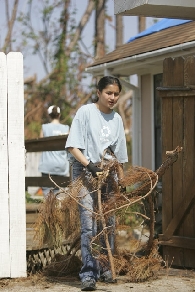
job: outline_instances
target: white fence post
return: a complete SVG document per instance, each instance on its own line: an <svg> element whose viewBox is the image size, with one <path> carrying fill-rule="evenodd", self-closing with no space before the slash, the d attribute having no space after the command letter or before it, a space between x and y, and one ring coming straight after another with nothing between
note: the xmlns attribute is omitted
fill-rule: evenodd
<svg viewBox="0 0 195 292"><path fill-rule="evenodd" d="M9 206L8 185L8 163L7 140L7 76L6 55L0 51L0 278L6 277L10 277L10 257L9 234Z"/></svg>
<svg viewBox="0 0 195 292"><path fill-rule="evenodd" d="M16 52L12 52L7 55L7 69L8 91L8 163L9 167L8 171L9 183L9 191L10 237L10 278L19 277L26 277L26 219L25 196L25 157L24 134L24 90L23 67L23 57L21 53Z"/></svg>

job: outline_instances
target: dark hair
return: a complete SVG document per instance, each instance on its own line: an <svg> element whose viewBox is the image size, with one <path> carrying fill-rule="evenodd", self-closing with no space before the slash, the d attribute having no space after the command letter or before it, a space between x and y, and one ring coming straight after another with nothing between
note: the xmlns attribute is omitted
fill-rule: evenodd
<svg viewBox="0 0 195 292"><path fill-rule="evenodd" d="M122 86L118 78L111 76L106 76L102 77L99 81L97 85L97 89L101 92L102 92L102 90L106 88L108 85L115 84L119 87L119 92L121 92L122 88Z"/></svg>
<svg viewBox="0 0 195 292"><path fill-rule="evenodd" d="M57 106L54 106L51 113L48 115L52 118L50 119L58 119L60 115L60 113L58 113L57 108Z"/></svg>

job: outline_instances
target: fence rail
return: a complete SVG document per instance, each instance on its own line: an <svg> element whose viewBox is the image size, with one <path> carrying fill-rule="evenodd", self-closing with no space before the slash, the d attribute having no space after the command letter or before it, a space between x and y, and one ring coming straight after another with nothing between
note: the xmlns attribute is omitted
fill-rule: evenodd
<svg viewBox="0 0 195 292"><path fill-rule="evenodd" d="M25 148L27 152L27 153L32 152L54 151L60 151L65 149L65 145L67 138L68 135L61 135L59 136L45 137L41 138L26 140L25 143ZM28 176L26 176L25 179L25 185L26 191L28 187L41 187L45 186L50 187L54 187L54 183L51 181L49 177ZM67 186L70 180L70 177L66 177L58 176L54 175L56 176L51 176L57 184L63 187Z"/></svg>
<svg viewBox="0 0 195 292"><path fill-rule="evenodd" d="M11 278L24 277L26 276L26 227L25 204L25 185L24 174L25 170L24 135L24 88L23 65L23 57L21 53L17 52L11 52L7 55L0 51L0 114L1 118L0 127L0 150L1 154L0 173L0 190L1 188L0 203L1 208L0 217L0 233L1 237L0 244L0 278L11 277Z"/></svg>
<svg viewBox="0 0 195 292"><path fill-rule="evenodd" d="M63 150L65 149L65 145L67 138L68 135L59 135L61 136L56 136L39 138L35 139L25 140L25 148L27 152L34 152L51 151L58 151Z"/></svg>

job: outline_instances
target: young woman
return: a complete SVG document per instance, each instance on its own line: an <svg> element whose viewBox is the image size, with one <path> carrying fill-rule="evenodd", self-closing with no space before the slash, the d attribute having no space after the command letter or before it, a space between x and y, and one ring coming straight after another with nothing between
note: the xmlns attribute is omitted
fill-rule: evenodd
<svg viewBox="0 0 195 292"><path fill-rule="evenodd" d="M48 151L42 152L42 153L38 169L42 174L42 176L56 175L61 176L69 176L69 162L67 156L67 152L68 151L65 150L61 151ZM68 125L64 125L60 123L60 108L54 105L53 105L48 108L48 114L50 118L51 122L46 124L43 124L42 127L40 134L40 138L43 137L62 135L68 134L69 130L69 126ZM42 189L45 197L49 194L50 188L44 187ZM57 191L59 190L55 190L55 192Z"/></svg>
<svg viewBox="0 0 195 292"><path fill-rule="evenodd" d="M118 161L121 165L128 161L125 137L123 123L120 115L113 110L114 105L117 103L122 88L120 82L116 77L106 76L101 78L97 86L97 94L98 100L94 103L82 106L77 112L73 120L68 138L66 144L66 148L71 154L70 160L72 164L72 177L74 181L84 170L87 179L91 174L94 178L98 176L98 172L102 172L101 168L97 166L101 161L102 159L107 160L113 159L113 156L108 153L104 154L106 149L110 149ZM93 210L97 199L97 194L91 193L88 189L88 194L81 199L81 202L84 207L79 206L81 226L81 249L83 265L79 274L82 284L81 291L91 291L96 289L96 281L100 278L106 281L112 281L112 275L110 271L103 271L92 255L90 249L90 240L96 233L94 220L89 210ZM112 183L108 184L106 190L102 188L101 193L106 192L112 196ZM112 253L114 249L114 231L109 237ZM113 227L115 222L111 219Z"/></svg>

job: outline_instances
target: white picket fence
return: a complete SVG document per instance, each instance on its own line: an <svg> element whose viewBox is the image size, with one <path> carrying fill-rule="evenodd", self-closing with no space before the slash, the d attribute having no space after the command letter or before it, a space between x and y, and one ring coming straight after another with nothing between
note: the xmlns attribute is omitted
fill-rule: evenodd
<svg viewBox="0 0 195 292"><path fill-rule="evenodd" d="M38 168L40 160L41 152L28 152L26 153L25 164L25 176L28 177L41 177L41 173L38 170ZM40 187L28 187L28 189L27 190L30 195L35 195L39 188Z"/></svg>
<svg viewBox="0 0 195 292"><path fill-rule="evenodd" d="M0 163L0 278L7 277L13 278L20 277L26 277L26 220L25 197L25 158L24 135L24 98L23 75L23 57L21 53L16 52L12 52L6 55L0 51L0 152L1 156Z"/></svg>

